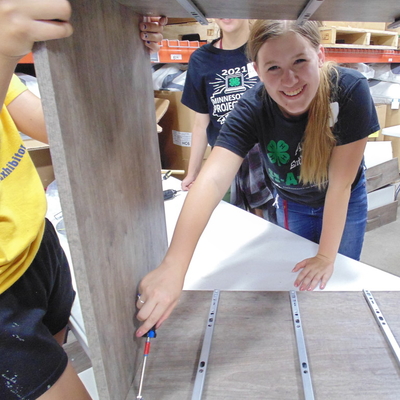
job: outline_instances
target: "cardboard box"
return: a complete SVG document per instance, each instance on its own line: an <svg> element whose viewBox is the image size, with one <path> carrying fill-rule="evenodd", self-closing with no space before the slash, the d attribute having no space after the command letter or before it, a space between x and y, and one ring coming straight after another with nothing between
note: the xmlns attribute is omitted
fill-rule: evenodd
<svg viewBox="0 0 400 400"><path fill-rule="evenodd" d="M391 109L391 105L387 105L386 112L385 127L382 131L383 136L385 141L391 141L393 150L393 157L400 158L400 109Z"/></svg>
<svg viewBox="0 0 400 400"><path fill-rule="evenodd" d="M384 140L384 138L382 134L382 129L386 127L387 104L376 104L375 107L376 110L379 123L381 129L379 131L372 133L374 134L369 135L368 140L376 141L380 141Z"/></svg>
<svg viewBox="0 0 400 400"><path fill-rule="evenodd" d="M400 125L397 125L393 126L387 127L382 130L382 132L385 141L390 141L392 146L393 153L393 157L398 158L400 158Z"/></svg>
<svg viewBox="0 0 400 400"><path fill-rule="evenodd" d="M162 132L162 128L158 123L160 120L165 114L169 106L169 100L157 98L154 98L154 103L156 112L157 132L157 133L161 133Z"/></svg>
<svg viewBox="0 0 400 400"><path fill-rule="evenodd" d="M182 92L178 91L154 91L155 98L165 99L169 101L169 106L164 115L160 120L158 124L162 127L162 131L159 135L159 140L162 168L165 169L184 170L186 176L190 155L192 130L196 113L181 103ZM204 157L204 161L208 156L210 150L209 148ZM179 178L184 177L180 174Z"/></svg>
<svg viewBox="0 0 400 400"><path fill-rule="evenodd" d="M49 147L50 146L46 144L33 139L24 140L24 144L28 150L30 156L37 170L41 180L44 188L46 188L50 183L54 181L55 177L51 157Z"/></svg>
<svg viewBox="0 0 400 400"><path fill-rule="evenodd" d="M386 109L385 127L389 127L393 126L400 125L400 109L391 109L391 107L389 104Z"/></svg>
<svg viewBox="0 0 400 400"><path fill-rule="evenodd" d="M197 22L190 22L179 24L168 25L164 27L163 32L163 38L173 40L182 40L183 35L195 34L199 34L201 40L211 41L219 36L219 28L217 24L210 20L208 25L202 25Z"/></svg>

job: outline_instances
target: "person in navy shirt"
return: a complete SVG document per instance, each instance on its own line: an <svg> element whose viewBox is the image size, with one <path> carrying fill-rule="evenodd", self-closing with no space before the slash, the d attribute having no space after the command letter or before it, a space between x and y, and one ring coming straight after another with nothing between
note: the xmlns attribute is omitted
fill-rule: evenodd
<svg viewBox="0 0 400 400"><path fill-rule="evenodd" d="M187 174L181 185L183 190L188 190L195 180L201 168L207 144L214 146L219 133L229 114L246 91L255 85L260 80L252 64L248 59L245 52L246 46L250 31L250 21L245 19L215 19L220 29L220 37L212 42L201 47L192 54L190 60L181 102L195 112L195 120L192 135L191 151ZM230 202L243 209L248 210L270 221L275 223L275 209L272 205L273 199L270 188L270 184L266 171L265 162L257 143L249 151L231 186L230 197Z"/></svg>
<svg viewBox="0 0 400 400"><path fill-rule="evenodd" d="M187 197L179 218L172 241L165 257L159 267L145 276L139 286L143 304L138 304L140 311L137 318L144 322L137 332L139 337L156 323L158 327L171 313L179 298L188 266L197 243L210 217L249 150L258 142L266 161L268 174L275 187L278 224L319 244L315 255L296 264L293 269L297 276L293 285L301 290L324 289L334 270L335 260L338 252L359 260L367 219L367 199L363 160L367 137L379 129L377 117L366 79L359 72L326 63L317 23L310 21L301 26L292 21L257 21L251 31L247 49L261 82L246 92L234 107L221 130L212 152Z"/></svg>

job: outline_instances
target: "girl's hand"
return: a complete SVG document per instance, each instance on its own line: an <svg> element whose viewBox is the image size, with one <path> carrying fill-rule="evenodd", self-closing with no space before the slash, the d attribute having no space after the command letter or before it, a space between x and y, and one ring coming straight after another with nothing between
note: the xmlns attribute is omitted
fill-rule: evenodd
<svg viewBox="0 0 400 400"><path fill-rule="evenodd" d="M183 191L188 191L190 189L194 182L196 178L191 176L187 175L183 180L181 184L181 187Z"/></svg>
<svg viewBox="0 0 400 400"><path fill-rule="evenodd" d="M309 258L297 263L295 267L291 272L297 272L301 270L294 283L294 286L300 288L298 289L302 291L307 290L311 291L315 289L320 281L320 290L324 289L328 281L332 275L334 267L334 261L318 253L315 257Z"/></svg>
<svg viewBox="0 0 400 400"><path fill-rule="evenodd" d="M71 14L71 6L67 0L0 0L0 53L3 57L19 59L30 52L33 46L34 42L68 37L72 34L73 30L69 22Z"/></svg>
<svg viewBox="0 0 400 400"><path fill-rule="evenodd" d="M159 51L160 47L159 43L164 39L162 34L163 28L168 22L167 17L144 17L144 21L140 25L141 37L145 44L150 50L150 53L154 53Z"/></svg>
<svg viewBox="0 0 400 400"><path fill-rule="evenodd" d="M170 267L164 261L158 268L152 271L144 277L139 286L139 293L136 305L139 310L137 317L140 321L144 321L137 331L135 336L141 337L153 327L159 328L163 322L167 319L178 302L183 286L185 276L181 276L174 266Z"/></svg>

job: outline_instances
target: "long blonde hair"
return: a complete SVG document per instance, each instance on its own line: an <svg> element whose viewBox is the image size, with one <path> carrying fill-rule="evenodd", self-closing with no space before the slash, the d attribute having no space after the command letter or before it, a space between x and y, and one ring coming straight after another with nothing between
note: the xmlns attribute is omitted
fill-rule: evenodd
<svg viewBox="0 0 400 400"><path fill-rule="evenodd" d="M330 157L336 141L330 126L331 111L330 106L332 95L336 89L332 83L332 74L338 73L334 63L329 62L324 64L320 71L320 83L316 94L310 105L308 112L308 120L302 144L302 161L300 173L300 179L303 184L311 183L316 184L321 188L326 185L328 178L328 169ZM317 22L312 21L308 21L302 25L298 25L295 21L284 21L258 20L253 24L247 46L247 53L250 60L257 63L258 53L261 47L267 40L281 36L288 32L293 32L298 34L307 39L317 51L320 44L320 35Z"/></svg>

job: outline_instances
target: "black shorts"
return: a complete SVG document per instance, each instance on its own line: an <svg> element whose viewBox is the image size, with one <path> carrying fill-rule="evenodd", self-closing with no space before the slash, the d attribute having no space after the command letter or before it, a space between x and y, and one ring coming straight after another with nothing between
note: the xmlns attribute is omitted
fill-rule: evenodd
<svg viewBox="0 0 400 400"><path fill-rule="evenodd" d="M0 296L0 400L12 400L16 399L33 400L45 393L59 378L65 370L68 360L66 353L53 337L67 325L75 295L72 285L71 276L67 259L61 247L56 233L51 223L46 220L46 226L44 236L37 255L29 268L20 279Z"/></svg>

